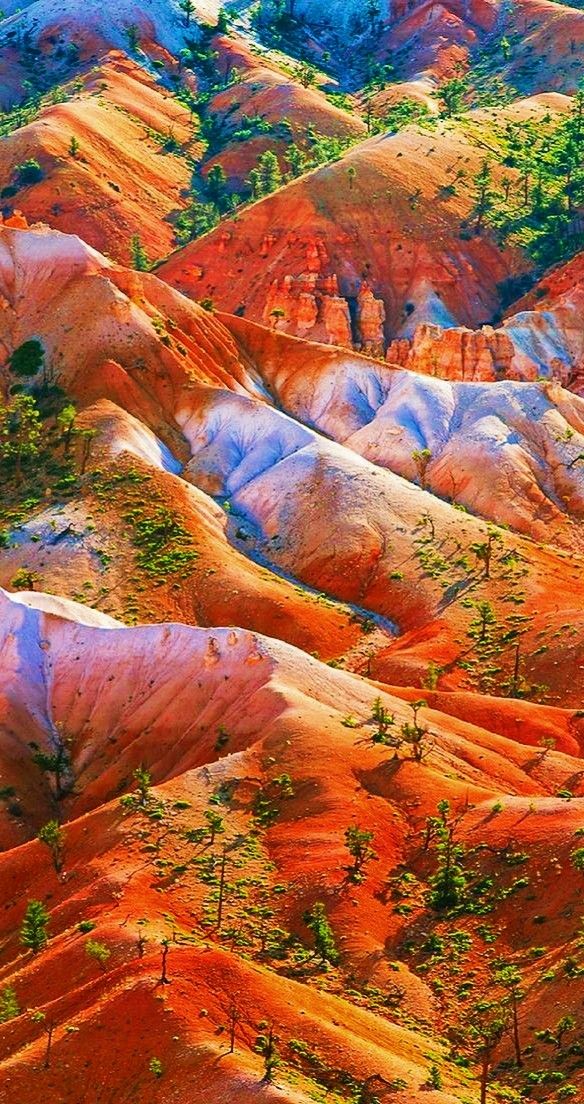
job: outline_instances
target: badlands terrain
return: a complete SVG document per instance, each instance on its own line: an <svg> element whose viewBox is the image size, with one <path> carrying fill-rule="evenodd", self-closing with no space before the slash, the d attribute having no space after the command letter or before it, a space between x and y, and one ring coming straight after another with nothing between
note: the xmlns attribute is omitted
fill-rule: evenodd
<svg viewBox="0 0 584 1104"><path fill-rule="evenodd" d="M584 9L548 0L225 0L3 0L0 32L0 1104L584 1104Z"/></svg>

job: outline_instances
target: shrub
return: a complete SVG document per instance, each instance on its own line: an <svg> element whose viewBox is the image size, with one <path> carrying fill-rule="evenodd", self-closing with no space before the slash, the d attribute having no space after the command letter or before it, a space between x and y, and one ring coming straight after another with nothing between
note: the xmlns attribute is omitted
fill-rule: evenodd
<svg viewBox="0 0 584 1104"><path fill-rule="evenodd" d="M44 175L41 165L36 159L30 159L16 166L15 172L18 182L21 186L29 186L42 180Z"/></svg>
<svg viewBox="0 0 584 1104"><path fill-rule="evenodd" d="M15 991L12 986L6 986L0 993L0 1023L4 1023L20 1014L20 1008L17 1000Z"/></svg>
<svg viewBox="0 0 584 1104"><path fill-rule="evenodd" d="M157 1078L162 1077L163 1071L163 1066L161 1061L158 1057L153 1057L149 1063L149 1069L152 1074Z"/></svg>
<svg viewBox="0 0 584 1104"><path fill-rule="evenodd" d="M31 339L26 341L16 348L9 357L9 364L12 372L19 377L32 377L41 369L44 363L44 350L42 344L36 339Z"/></svg>
<svg viewBox="0 0 584 1104"><path fill-rule="evenodd" d="M106 944L90 938L85 945L85 950L87 955L97 961L104 970L111 955L111 951Z"/></svg>

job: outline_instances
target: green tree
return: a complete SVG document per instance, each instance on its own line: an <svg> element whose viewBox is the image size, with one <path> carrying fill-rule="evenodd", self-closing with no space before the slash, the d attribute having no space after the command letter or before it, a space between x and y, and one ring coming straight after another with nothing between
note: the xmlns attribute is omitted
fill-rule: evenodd
<svg viewBox="0 0 584 1104"><path fill-rule="evenodd" d="M249 176L249 182L251 186L253 198L258 199L275 191L281 186L282 180L278 159L270 149L259 156L256 168L252 169Z"/></svg>
<svg viewBox="0 0 584 1104"><path fill-rule="evenodd" d="M523 1061L519 1028L518 1006L524 995L521 985L522 979L519 969L514 966L510 965L501 968L495 972L495 981L507 991L511 1009L512 1031L516 1062L518 1067L523 1067Z"/></svg>
<svg viewBox="0 0 584 1104"><path fill-rule="evenodd" d="M397 742L395 737L390 736L390 730L395 724L395 715L382 705L381 697L377 697L374 701L372 707L372 717L376 724L376 730L372 738L374 743L389 744L395 746Z"/></svg>
<svg viewBox="0 0 584 1104"><path fill-rule="evenodd" d="M223 818L216 810L205 810L204 815L208 825L208 833L210 846L214 844L217 834L222 834L225 830Z"/></svg>
<svg viewBox="0 0 584 1104"><path fill-rule="evenodd" d="M506 36L502 36L499 45L505 61L509 61L511 54L511 44L509 40Z"/></svg>
<svg viewBox="0 0 584 1104"><path fill-rule="evenodd" d="M191 18L196 9L195 10L195 5L194 0L179 0L179 6L185 14L185 23L188 28L190 26Z"/></svg>
<svg viewBox="0 0 584 1104"><path fill-rule="evenodd" d="M42 426L40 413L33 397L25 394L17 394L6 407L0 403L0 458L14 465L17 482L21 484L23 477L23 464L32 463L38 456L42 437Z"/></svg>
<svg viewBox="0 0 584 1104"><path fill-rule="evenodd" d="M135 233L130 240L130 247L132 263L133 268L138 271L148 271L150 268L150 262L139 235Z"/></svg>
<svg viewBox="0 0 584 1104"><path fill-rule="evenodd" d="M63 442L65 456L69 456L71 442L75 427L77 412L75 406L71 403L67 403L57 415L57 426L61 433L61 437Z"/></svg>
<svg viewBox="0 0 584 1104"><path fill-rule="evenodd" d="M470 628L477 641L482 643L489 640L491 630L497 623L496 615L492 605L489 601L481 601L476 602L475 609L476 615L471 624Z"/></svg>
<svg viewBox="0 0 584 1104"><path fill-rule="evenodd" d="M20 1015L20 1009L16 995L15 989L10 985L0 990L0 1023L4 1023Z"/></svg>
<svg viewBox="0 0 584 1104"><path fill-rule="evenodd" d="M42 902L33 899L28 902L20 933L20 942L35 954L44 948L48 940L48 933L49 915Z"/></svg>
<svg viewBox="0 0 584 1104"><path fill-rule="evenodd" d="M263 1081L267 1083L272 1083L275 1071L279 1065L280 1061L277 1050L278 1037L275 1032L274 1024L263 1022L258 1025L261 1032L256 1038L254 1048L262 1057L264 1061L264 1070Z"/></svg>
<svg viewBox="0 0 584 1104"><path fill-rule="evenodd" d="M444 81L439 87L438 92L439 98L442 108L443 114L448 117L460 114L463 110L465 106L465 97L468 91L468 78L460 73Z"/></svg>
<svg viewBox="0 0 584 1104"><path fill-rule="evenodd" d="M476 1056L480 1063L480 1104L487 1104L488 1079L495 1051L500 1042L507 1027L507 1013L503 1006L498 1001L481 1001L474 1006L470 1019L469 1035L475 1046Z"/></svg>
<svg viewBox="0 0 584 1104"><path fill-rule="evenodd" d="M489 159L484 159L479 170L474 180L475 186L474 207L473 209L475 217L475 228L478 234L482 230L484 218L491 209L495 201L495 194L493 189L491 165Z"/></svg>
<svg viewBox="0 0 584 1104"><path fill-rule="evenodd" d="M306 171L307 159L305 155L298 145L293 143L288 146L285 156L285 159L290 169L290 174L294 179L300 176Z"/></svg>
<svg viewBox="0 0 584 1104"><path fill-rule="evenodd" d="M151 799L151 790L152 776L150 771L142 764L133 771L133 777L136 784L136 789L138 797L138 803L143 808L147 806Z"/></svg>
<svg viewBox="0 0 584 1104"><path fill-rule="evenodd" d="M379 0L366 0L366 10L369 21L371 34L374 34L378 25L381 12Z"/></svg>
<svg viewBox="0 0 584 1104"><path fill-rule="evenodd" d="M464 856L464 848L455 842L455 823L450 816L450 806L448 801L441 801L438 806L439 817L432 818L431 833L435 841L435 849L438 862L436 873L430 878L430 895L429 900L431 907L437 911L451 910L463 903L468 882L462 864Z"/></svg>
<svg viewBox="0 0 584 1104"><path fill-rule="evenodd" d="M430 1067L427 1085L430 1089L441 1091L443 1088L442 1076L440 1070L436 1064L434 1064Z"/></svg>
<svg viewBox="0 0 584 1104"><path fill-rule="evenodd" d="M182 244L195 239L207 233L217 225L220 219L220 213L215 204L210 202L206 203L194 198L187 208L178 215L176 221L176 234L178 241Z"/></svg>
<svg viewBox="0 0 584 1104"><path fill-rule="evenodd" d="M54 749L47 753L32 741L29 745L31 749L33 762L44 772L54 776L55 796L59 801L71 791L73 784L69 746L71 740L60 730L54 742Z"/></svg>
<svg viewBox="0 0 584 1104"><path fill-rule="evenodd" d="M470 549L474 554L477 560L484 565L484 579L490 579L492 560L496 544L501 544L501 537L494 527L489 526L487 530L486 540L480 542L476 542L470 545Z"/></svg>
<svg viewBox="0 0 584 1104"><path fill-rule="evenodd" d="M573 1031L577 1024L576 1019L571 1015L563 1015L557 1022L555 1029L545 1029L535 1032L537 1038L543 1042L554 1046L556 1050L561 1050L563 1040L565 1035Z"/></svg>
<svg viewBox="0 0 584 1104"><path fill-rule="evenodd" d="M140 42L140 36L138 28L135 24L131 24L125 29L125 34L129 49L132 52L137 52Z"/></svg>
<svg viewBox="0 0 584 1104"><path fill-rule="evenodd" d="M61 871L63 864L66 835L64 830L57 820L50 820L39 831L38 839L47 847L50 852L55 870L58 874Z"/></svg>
<svg viewBox="0 0 584 1104"><path fill-rule="evenodd" d="M104 972L111 955L111 950L104 942L92 939L88 939L85 945L85 951L87 956L98 962Z"/></svg>
<svg viewBox="0 0 584 1104"><path fill-rule="evenodd" d="M39 182L43 179L44 173L39 161L31 158L17 166L15 170L17 180L19 185L25 187L32 185Z"/></svg>
<svg viewBox="0 0 584 1104"><path fill-rule="evenodd" d="M407 721L400 726L400 733L401 741L409 745L412 757L416 762L420 763L430 750L430 744L429 740L430 734L428 727L420 723L419 718L419 713L421 709L427 707L427 702L421 699L411 703L413 718L411 722Z"/></svg>
<svg viewBox="0 0 584 1104"><path fill-rule="evenodd" d="M571 853L570 857L571 861L577 871L584 872L584 848L578 848Z"/></svg>
<svg viewBox="0 0 584 1104"><path fill-rule="evenodd" d="M225 203L225 187L227 182L227 178L224 170L220 163L212 166L207 175L205 181L207 192L212 202L216 204L220 209Z"/></svg>
<svg viewBox="0 0 584 1104"><path fill-rule="evenodd" d="M416 466L421 488L425 490L426 484L426 475L428 466L432 458L432 452L428 447L413 450L411 456Z"/></svg>
<svg viewBox="0 0 584 1104"><path fill-rule="evenodd" d="M294 68L293 75L305 88L316 84L317 70L313 65L306 61L302 61Z"/></svg>
<svg viewBox="0 0 584 1104"><path fill-rule="evenodd" d="M349 826L345 832L345 844L353 860L346 869L349 876L352 881L358 882L363 880L363 868L371 861L377 858L376 852L369 846L374 837L373 830L362 830L357 824Z"/></svg>
<svg viewBox="0 0 584 1104"><path fill-rule="evenodd" d="M313 935L315 952L324 967L328 964L335 965L339 962L339 955L335 944L333 932L327 917L325 907L322 902L316 902L311 909L305 911L303 915L304 922Z"/></svg>
<svg viewBox="0 0 584 1104"><path fill-rule="evenodd" d="M44 350L41 342L37 339L29 339L13 350L8 360L11 371L16 375L20 377L30 378L38 373L44 365Z"/></svg>
<svg viewBox="0 0 584 1104"><path fill-rule="evenodd" d="M74 134L70 139L69 148L69 152L71 156L75 159L77 158L80 148L78 140Z"/></svg>

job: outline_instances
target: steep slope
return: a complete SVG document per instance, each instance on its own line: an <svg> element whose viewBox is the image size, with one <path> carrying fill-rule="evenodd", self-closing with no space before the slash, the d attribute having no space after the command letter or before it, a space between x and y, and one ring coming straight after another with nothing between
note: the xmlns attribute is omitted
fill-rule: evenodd
<svg viewBox="0 0 584 1104"><path fill-rule="evenodd" d="M325 9L309 0L22 0L5 0L0 27L0 1104L562 1104L584 1100L582 874L584 867L584 481L583 174L582 11L550 0L333 0Z"/></svg>
<svg viewBox="0 0 584 1104"><path fill-rule="evenodd" d="M64 102L45 107L34 121L5 138L0 185L5 189L5 217L15 208L22 212L31 224L39 220L65 232L78 234L89 244L128 264L132 260L131 239L137 235L151 260L166 255L175 243L172 221L186 206L185 197L192 173L188 158L200 156L201 144L195 140L188 110L139 66L119 52L112 52L80 82L70 82L63 90ZM40 165L39 181L22 183L18 168L32 159Z"/></svg>
<svg viewBox="0 0 584 1104"><path fill-rule="evenodd" d="M425 324L418 326L411 337L398 339L387 347L387 360L417 372L448 379L493 381L500 378L533 380L540 378L555 379L579 394L582 388L582 367L584 352L584 332L582 324L582 305L584 290L583 257L580 252L576 257L552 270L539 282L529 294L514 304L499 327L484 327L475 331L461 327L448 328Z"/></svg>
<svg viewBox="0 0 584 1104"><path fill-rule="evenodd" d="M284 410L368 459L413 481L421 480L426 488L492 520L496 519L537 539L559 540L571 547L579 540L569 518L581 518L584 473L578 459L584 449L584 406L557 387L512 383L452 384L441 381L439 369L426 378L335 350L313 348L309 373L305 370L305 345L241 319L224 316L224 320ZM427 326L423 332L430 338L459 335L461 331L441 331Z"/></svg>
<svg viewBox="0 0 584 1104"><path fill-rule="evenodd" d="M347 144L367 136L367 127L360 115L339 106L325 95L315 78L314 86L303 86L299 64L292 60L276 59L265 51L253 48L241 36L214 35L211 44L216 56L215 66L222 86L213 89L205 109L207 119L211 121L211 140L203 176L215 165L221 165L227 177L229 192L247 193L249 173L257 164L258 157L269 150L277 155L283 172L290 171L287 157L290 145L294 143L308 154L311 148L310 134L317 139L334 137Z"/></svg>
<svg viewBox="0 0 584 1104"><path fill-rule="evenodd" d="M82 11L74 0L30 0L24 3L8 0L3 9L7 17L3 29L3 36L10 42L27 36L42 47L46 41L50 47L50 35L57 31L62 38L75 40L85 44L90 42L93 50L114 46L127 46L126 30L132 25L136 27L140 38L147 44L159 44L176 55L184 44L185 17L177 0L120 0L115 6L96 0L85 0ZM218 7L212 0L202 0L202 4L192 5L197 17L211 19L217 15ZM193 19L193 29L196 35L196 23Z"/></svg>
<svg viewBox="0 0 584 1104"><path fill-rule="evenodd" d="M564 557L497 529L428 493L430 486L499 522L502 516L524 533L578 546L582 505L581 466L575 462L581 430L581 401L560 390L555 394L517 384L451 387L324 347L312 346L313 365L307 372L305 344L239 320L211 315L150 275L126 272L70 238L54 233L4 230L5 359L26 340L41 337L46 372L84 411L76 432L89 429L100 436L87 455L80 441L65 498L48 465L43 499L22 510L23 487L7 510L8 534L0 560L4 583L31 578L72 598L82 593L114 616L218 621L225 617L232 601L242 622L314 646L326 657L338 657L358 641L359 627L376 629L369 648L364 639L350 662L364 670L379 658L378 675L396 681L405 661L409 679L420 685L433 667L441 669L447 685L484 689L489 676L475 636L480 602L493 603L494 625L488 641L499 657L495 686L512 691L517 652L527 694L538 696L541 682L554 701L574 700L573 676L582 652L579 575ZM228 540L241 554L261 561L245 570L241 598L233 599L240 559L231 555ZM268 567L315 590L297 599L290 583L270 578ZM571 660L555 672L568 628L571 642ZM73 347L68 331L73 318L83 319L80 342ZM257 607L251 595L263 572L270 581ZM57 434L53 446L63 462L67 446ZM344 444L333 443L302 423L315 425ZM550 573L563 587L549 600ZM95 513L102 523L98 540L92 535ZM216 585L207 585L207 571L217 572ZM293 417L270 406L275 398ZM85 588L71 587L82 572ZM395 627L406 636L394 644ZM103 454L114 461L103 471Z"/></svg>
<svg viewBox="0 0 584 1104"><path fill-rule="evenodd" d="M402 1090L414 1104L427 1100L431 1064L440 1071L439 1104L479 1099L472 1080L453 1059L465 1053L473 1071L477 1058L465 1029L458 971L474 971L477 991L494 992L487 959L502 956L521 965L526 993L522 1032L537 1008L539 1024L555 1025L550 996L575 1007L581 984L542 979L554 957L573 953L577 885L564 877L582 801L567 807L552 793L582 786L579 761L547 748L542 753L426 708L428 751L422 763L375 743L371 704L378 691L364 681L328 668L284 645L235 630L202 631L174 625L134 629L91 627L41 611L1 597L2 654L15 657L5 669L2 768L16 791L2 818L3 832L23 840L0 858L3 897L1 979L14 987L22 1013L0 1028L3 1080L14 1097L58 1090L65 1104L75 1099L82 1070L100 1094L139 1092L145 1104L172 1097L178 1101L277 1099L302 1104L321 1088L372 1084L384 1102ZM428 897L438 856L432 838L425 848L421 834L439 796L450 801L467 871L490 921L462 908L457 917L458 942L441 956L424 946L429 937L450 946L451 925ZM50 940L39 956L21 949L13 936L23 914L22 882L50 911ZM325 971L310 953L310 933L301 916L317 899L325 903L340 961ZM24 842L58 801L65 827L63 868L58 878L40 842ZM377 854L357 880L348 877L344 832L350 822L370 826ZM67 739L68 765L58 800L54 777L28 758L30 738L45 748ZM526 967L539 902L528 887L553 895L545 914L545 937L556 950ZM277 1089L262 1079L261 1031L277 1021ZM148 764L156 784L119 800L107 800L132 785L132 768ZM407 702L382 692L380 700L401 725L412 715ZM545 1061L545 1043L534 1038L527 1071ZM42 1011L53 1031L48 1053L42 1019L31 1034L32 1011ZM214 877L224 854L230 876L218 894ZM427 1038L428 1022L446 1034L444 1043ZM106 948L100 967L88 952L94 944ZM522 843L522 878L512 869ZM406 963L397 966L394 955L406 944ZM203 827L216 809L215 833ZM498 947L485 955L494 928ZM77 655L87 657L80 681ZM416 875L403 882L405 863ZM106 1045L113 1061L98 1058Z"/></svg>
<svg viewBox="0 0 584 1104"><path fill-rule="evenodd" d="M436 134L409 126L395 135L375 137L348 152L341 161L317 170L248 208L236 221L227 219L214 231L175 254L159 268L159 275L194 298L210 297L217 306L301 336L378 352L389 338L413 332L417 322L480 324L489 320L499 306L498 286L514 273L525 270L525 261L514 250L502 250L487 236L461 235L461 223L469 214L473 203L468 192L451 187L459 169L470 182L481 166L485 151L468 140L460 127L441 123Z"/></svg>
<svg viewBox="0 0 584 1104"><path fill-rule="evenodd" d="M526 92L555 90L573 94L577 90L581 75L581 63L579 59L584 43L584 13L577 6L558 4L550 0L521 0L510 8L507 17L506 33L510 35L513 46L504 75L517 87Z"/></svg>

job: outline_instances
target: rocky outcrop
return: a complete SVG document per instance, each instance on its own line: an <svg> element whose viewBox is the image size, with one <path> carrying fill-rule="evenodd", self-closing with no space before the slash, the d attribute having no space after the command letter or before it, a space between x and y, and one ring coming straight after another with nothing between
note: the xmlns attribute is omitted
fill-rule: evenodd
<svg viewBox="0 0 584 1104"><path fill-rule="evenodd" d="M382 300L376 298L367 284L363 284L357 296L357 316L358 348L366 354L383 358L385 345L384 330L384 324L386 316L385 308Z"/></svg>
<svg viewBox="0 0 584 1104"><path fill-rule="evenodd" d="M512 362L515 350L512 341L504 331L487 327L474 331L461 327L446 329L430 323L418 326L412 339L404 338L392 341L387 350L387 361L417 372L445 379L473 381L478 380L485 381L511 377Z"/></svg>
<svg viewBox="0 0 584 1104"><path fill-rule="evenodd" d="M288 275L273 282L269 291L264 312L264 320L266 324L297 336L305 337L330 344L351 348L353 344L348 301L339 295L336 275L322 277L314 269L297 276ZM317 260L312 257L313 266Z"/></svg>
<svg viewBox="0 0 584 1104"><path fill-rule="evenodd" d="M376 298L366 281L358 288L356 297L354 327L351 318L349 298L353 299L356 291L351 287L349 295L340 295L338 278L335 272L330 272L330 261L324 240L316 237L307 240L303 246L305 269L298 275L287 274L274 280L269 289L263 313L263 322L271 327L293 335L324 343L359 350L376 357L383 357L385 345L384 328L386 313L383 301ZM262 242L262 256L266 257L277 240L274 235L267 235Z"/></svg>

